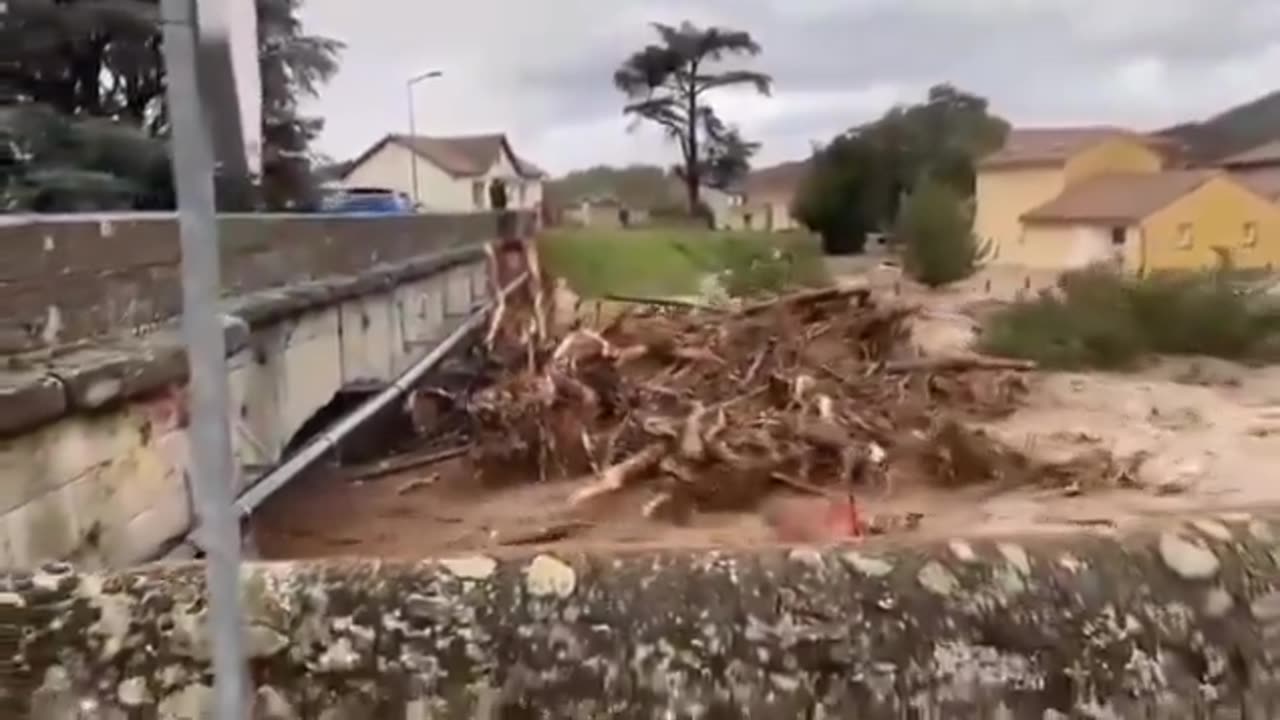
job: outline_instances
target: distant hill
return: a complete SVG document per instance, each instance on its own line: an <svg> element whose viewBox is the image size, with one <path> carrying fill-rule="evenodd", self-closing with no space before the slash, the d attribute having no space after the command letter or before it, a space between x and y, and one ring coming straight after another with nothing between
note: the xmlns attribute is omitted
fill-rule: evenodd
<svg viewBox="0 0 1280 720"><path fill-rule="evenodd" d="M680 202L678 186L661 166L633 165L625 167L598 166L583 170L575 171L547 183L546 194L552 203L561 207L577 203L588 197L612 197L626 205L636 208L656 209L676 205Z"/></svg>
<svg viewBox="0 0 1280 720"><path fill-rule="evenodd" d="M1196 163L1208 163L1280 138L1280 91L1276 91L1249 102L1230 109L1205 121L1185 123L1159 131L1157 135L1175 140L1184 146L1186 159Z"/></svg>

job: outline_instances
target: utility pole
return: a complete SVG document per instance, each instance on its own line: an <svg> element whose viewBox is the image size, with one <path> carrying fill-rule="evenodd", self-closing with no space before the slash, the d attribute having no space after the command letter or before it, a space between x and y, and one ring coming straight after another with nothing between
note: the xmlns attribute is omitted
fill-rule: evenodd
<svg viewBox="0 0 1280 720"><path fill-rule="evenodd" d="M248 716L248 693L239 596L241 551L238 520L233 510L233 463L228 421L228 389L224 330L218 312L220 289L219 243L213 179L215 167L208 110L203 101L197 64L199 41L196 0L162 0L163 47L167 76L167 100L171 123L170 140L180 234L183 299L182 327L189 363L191 475L197 526L205 553L206 583L209 596L208 622L215 687L215 719L242 720Z"/></svg>
<svg viewBox="0 0 1280 720"><path fill-rule="evenodd" d="M428 79L438 78L443 75L442 71L434 70L421 73L408 79L406 85L408 105L408 127L411 144L416 138L414 87L418 82ZM419 196L418 165L416 151L413 147L408 148L411 167L411 178L412 196L415 212L419 203Z"/></svg>

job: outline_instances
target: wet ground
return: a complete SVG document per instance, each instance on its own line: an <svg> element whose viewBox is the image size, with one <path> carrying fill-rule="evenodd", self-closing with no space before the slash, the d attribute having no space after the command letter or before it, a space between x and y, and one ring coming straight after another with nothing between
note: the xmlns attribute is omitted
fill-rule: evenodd
<svg viewBox="0 0 1280 720"><path fill-rule="evenodd" d="M1194 512L1251 510L1280 503L1280 483L1271 479L1269 469L1280 466L1280 368L1250 368L1207 358L1166 360L1140 373L1035 373L1022 406L1011 416L983 426L992 436L1035 457L1058 461L1104 451L1136 461L1132 486L1046 488L989 484L950 489L906 482L858 492L858 512L890 540L904 538L1118 531ZM645 517L643 509L652 496L644 487L618 493L608 504L591 506L590 512L571 509L569 498L584 481L536 481L515 469L501 486L480 484L464 457L362 481L351 468L322 468L281 491L253 519L258 550L268 559L343 555L418 557L478 550L497 553L535 546L617 549L696 546L747 547L760 544L830 541L831 498L781 487L760 507L745 512L699 513L679 523ZM921 297L926 307L917 322L913 340L928 353L967 346L975 327L970 306L983 298L953 294ZM918 515L918 526L902 521Z"/></svg>

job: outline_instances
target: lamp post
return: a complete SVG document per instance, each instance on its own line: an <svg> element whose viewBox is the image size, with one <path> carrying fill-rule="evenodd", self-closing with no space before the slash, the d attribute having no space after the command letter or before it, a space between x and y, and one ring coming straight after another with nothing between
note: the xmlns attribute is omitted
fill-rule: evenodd
<svg viewBox="0 0 1280 720"><path fill-rule="evenodd" d="M413 88L419 81L441 77L443 73L437 69L418 74L408 79L406 86L408 105L408 122L409 134L411 144L416 138L414 99ZM416 152L411 146L409 154L411 166L411 182L413 203L416 211L419 201L419 189Z"/></svg>

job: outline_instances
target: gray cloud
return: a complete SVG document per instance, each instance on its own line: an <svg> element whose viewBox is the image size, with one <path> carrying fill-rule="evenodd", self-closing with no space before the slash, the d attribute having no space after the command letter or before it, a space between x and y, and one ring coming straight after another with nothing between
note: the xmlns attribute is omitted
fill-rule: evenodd
<svg viewBox="0 0 1280 720"><path fill-rule="evenodd" d="M399 0L307 0L304 11L309 30L347 41L342 72L312 106L328 120L321 148L338 157L350 156L385 132L403 129L407 120L404 78L430 66L445 69L446 77L419 85L415 93L421 132L443 133L506 129L524 152L554 171L601 162L669 162L674 155L658 134L642 129L629 133L619 111L623 100L611 85L612 68L631 51L652 40L649 21L715 23L752 31L766 49L754 65L775 75L777 89L771 99L726 95L720 99L721 112L765 145L761 160L774 161L806 154L810 142L876 116L890 104L914 99L935 82L948 81L991 98L995 110L1017 122L1107 122L1152 127L1204 116L1280 86L1280 3L1270 0L877 0L470 0L466 3Z"/></svg>

